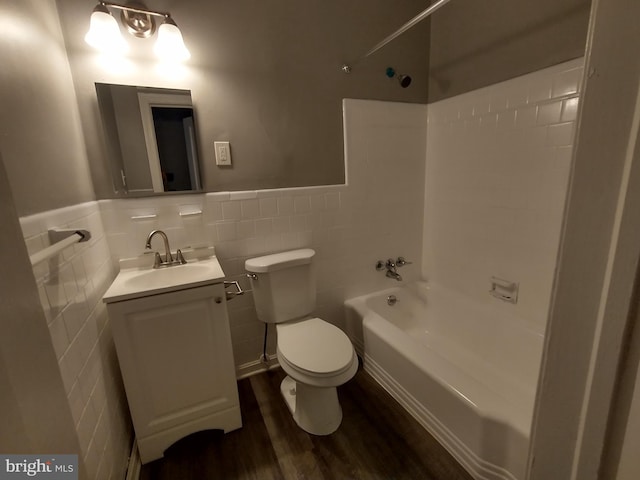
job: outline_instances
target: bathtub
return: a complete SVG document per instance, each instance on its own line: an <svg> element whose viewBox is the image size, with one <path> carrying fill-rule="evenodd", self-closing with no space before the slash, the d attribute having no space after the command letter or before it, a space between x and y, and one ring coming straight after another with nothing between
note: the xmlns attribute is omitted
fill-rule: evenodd
<svg viewBox="0 0 640 480"><path fill-rule="evenodd" d="M530 324L513 316L513 305L496 304L497 300L488 300L487 305L479 305L454 292L422 282L407 285L346 300L346 329L359 352L364 354L364 368L458 460L475 479L492 480L523 480L525 476L535 393L544 335ZM390 294L397 298L395 305L388 305L387 299Z"/></svg>

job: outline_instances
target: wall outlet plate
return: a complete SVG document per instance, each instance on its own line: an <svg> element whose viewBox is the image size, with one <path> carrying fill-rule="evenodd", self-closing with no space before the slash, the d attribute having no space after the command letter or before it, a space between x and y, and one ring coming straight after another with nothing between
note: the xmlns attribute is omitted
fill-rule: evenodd
<svg viewBox="0 0 640 480"><path fill-rule="evenodd" d="M231 155L230 148L230 143L226 141L215 141L214 144L216 163L216 165L223 166L228 166L232 165Z"/></svg>

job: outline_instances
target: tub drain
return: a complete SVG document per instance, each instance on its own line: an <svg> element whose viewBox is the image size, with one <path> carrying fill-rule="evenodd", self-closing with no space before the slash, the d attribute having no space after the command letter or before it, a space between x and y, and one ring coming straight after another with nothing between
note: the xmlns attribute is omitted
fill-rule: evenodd
<svg viewBox="0 0 640 480"><path fill-rule="evenodd" d="M393 306L397 303L397 299L395 295L389 295L387 298L387 303L389 306Z"/></svg>

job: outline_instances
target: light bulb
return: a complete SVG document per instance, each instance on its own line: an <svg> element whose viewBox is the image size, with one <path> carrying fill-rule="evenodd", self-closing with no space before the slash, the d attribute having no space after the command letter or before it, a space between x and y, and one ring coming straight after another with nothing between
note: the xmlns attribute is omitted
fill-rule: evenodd
<svg viewBox="0 0 640 480"><path fill-rule="evenodd" d="M166 17L164 23L158 28L158 38L155 44L154 49L155 54L163 60L172 61L183 61L189 59L191 55L184 42L181 32L171 17Z"/></svg>
<svg viewBox="0 0 640 480"><path fill-rule="evenodd" d="M128 46L126 42L122 37L119 27L116 20L110 13L104 4L100 4L96 6L91 15L90 22L90 27L85 37L85 41L91 46L105 53L122 53L127 50Z"/></svg>

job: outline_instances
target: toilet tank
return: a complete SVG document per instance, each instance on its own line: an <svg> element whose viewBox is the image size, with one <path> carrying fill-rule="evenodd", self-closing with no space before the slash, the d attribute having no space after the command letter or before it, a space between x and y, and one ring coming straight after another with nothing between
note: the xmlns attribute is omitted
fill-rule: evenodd
<svg viewBox="0 0 640 480"><path fill-rule="evenodd" d="M251 274L255 274L255 278L251 278L254 301L258 319L267 323L279 323L304 317L310 314L315 307L316 297L315 278L312 267L312 261L315 251L311 249L301 249L248 259L245 263L245 270Z"/></svg>

